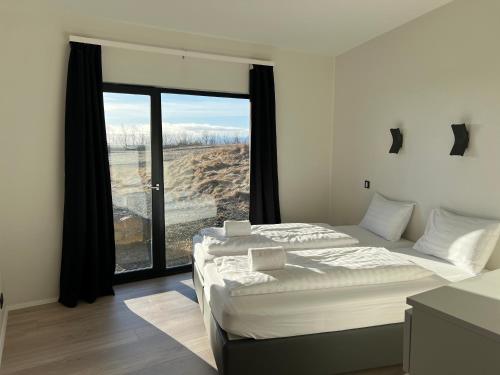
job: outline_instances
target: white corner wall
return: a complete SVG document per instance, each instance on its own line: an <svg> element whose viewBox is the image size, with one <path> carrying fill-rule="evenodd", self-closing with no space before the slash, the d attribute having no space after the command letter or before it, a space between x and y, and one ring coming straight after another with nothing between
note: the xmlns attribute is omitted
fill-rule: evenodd
<svg viewBox="0 0 500 375"><path fill-rule="evenodd" d="M500 24L500 2L496 0L457 0L445 6L340 56L336 59L335 88L335 102L331 218L334 223L356 223L361 220L373 192L377 191L397 199L412 200L418 203L407 234L414 241L420 236L431 208L441 206L469 214L500 218ZM448 156L454 141L450 125L454 123L467 123L472 137L470 147L464 158ZM392 139L388 129L400 126L404 135L404 148L398 156L388 154ZM490 261L490 268L500 267L500 248ZM364 190L361 183L366 179L372 180L372 190Z"/></svg>
<svg viewBox="0 0 500 375"><path fill-rule="evenodd" d="M69 33L102 38L274 60L277 64L275 71L277 103L277 133L280 192L283 219L287 221L327 221L329 216L333 86L333 58L297 53L268 47L165 31L69 13L51 5L54 1L5 0L0 3L0 44L2 51L0 70L1 183L0 188L0 263L10 307L25 306L37 301L50 301L58 295L63 206L64 130L64 99ZM160 85L166 87L247 92L248 68L244 66L188 59L184 62L179 58L105 49L103 53L104 77L107 81Z"/></svg>

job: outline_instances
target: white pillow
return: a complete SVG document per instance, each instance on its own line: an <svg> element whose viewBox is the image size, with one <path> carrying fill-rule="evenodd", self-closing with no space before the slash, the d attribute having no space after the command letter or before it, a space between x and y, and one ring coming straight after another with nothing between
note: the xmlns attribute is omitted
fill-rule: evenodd
<svg viewBox="0 0 500 375"><path fill-rule="evenodd" d="M365 215L360 224L360 226L384 238L389 241L398 241L405 230L411 217L415 203L407 202L394 201L386 198L377 193L376 192Z"/></svg>
<svg viewBox="0 0 500 375"><path fill-rule="evenodd" d="M500 222L496 221L478 218L462 216L455 214L443 209L433 209L428 220L424 234L417 242L414 246L415 250L447 260L470 273L477 274L481 272L485 266L495 248L500 235Z"/></svg>

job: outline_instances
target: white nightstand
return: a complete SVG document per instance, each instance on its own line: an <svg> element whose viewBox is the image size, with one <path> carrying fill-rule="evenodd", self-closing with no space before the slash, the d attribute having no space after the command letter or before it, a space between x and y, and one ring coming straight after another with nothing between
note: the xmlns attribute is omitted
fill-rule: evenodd
<svg viewBox="0 0 500 375"><path fill-rule="evenodd" d="M500 269L460 282L452 284L408 298L408 303L413 308L406 313L405 328L404 369L412 375L500 375Z"/></svg>

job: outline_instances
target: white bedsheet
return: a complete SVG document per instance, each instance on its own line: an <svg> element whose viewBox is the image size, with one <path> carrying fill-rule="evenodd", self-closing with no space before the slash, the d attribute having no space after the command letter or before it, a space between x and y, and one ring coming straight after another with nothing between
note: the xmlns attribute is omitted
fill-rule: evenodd
<svg viewBox="0 0 500 375"><path fill-rule="evenodd" d="M401 249L393 249L392 251L421 266L432 271L438 276L450 282L457 282L473 277L468 271L454 265L447 261L430 255L424 254L411 248L403 248ZM486 269L482 272L488 272Z"/></svg>
<svg viewBox="0 0 500 375"><path fill-rule="evenodd" d="M367 230L356 225L352 225L348 226L337 226L331 227L335 230L350 235L350 236L359 240L359 244L355 246L362 246L383 247L390 250L397 248L412 248L414 243L405 239L402 239L398 241L388 241L377 235ZM211 263L215 257L215 256L208 254L206 250L202 245L203 238L197 234L193 239L193 256L197 267L201 277L203 279L205 263Z"/></svg>
<svg viewBox="0 0 500 375"><path fill-rule="evenodd" d="M358 239L359 243L357 246L383 247L390 250L392 249L413 248L414 242L408 240L403 238L397 241L389 241L368 230L357 225L347 225L345 226L334 226L333 228L338 231L348 234L353 237Z"/></svg>
<svg viewBox="0 0 500 375"><path fill-rule="evenodd" d="M312 290L409 281L431 276L432 272L414 263L403 256L393 253L386 249L374 247L349 247L344 248L291 251L286 254L287 258L285 268L267 271L252 271L249 267L249 261L248 256L229 256L219 257L214 260L217 267L217 271L228 289L231 296L238 296Z"/></svg>
<svg viewBox="0 0 500 375"><path fill-rule="evenodd" d="M252 225L252 234L249 236L225 237L219 228L206 228L200 232L203 237L202 246L208 254L215 256L238 255L247 254L249 248L258 248L265 247L282 246L287 250L292 250L346 246L356 245L358 240L345 233L336 230L332 227L326 224L292 223L284 223L286 224L263 225Z"/></svg>
<svg viewBox="0 0 500 375"><path fill-rule="evenodd" d="M396 252L418 263L437 275L416 280L366 286L357 286L317 290L232 297L220 276L214 263L205 264L205 297L210 304L214 316L223 329L231 335L259 339L275 338L317 333L338 331L358 328L403 322L407 297L416 294L445 285L451 281L469 278L470 275L451 264L430 256L425 256L410 248L396 250Z"/></svg>

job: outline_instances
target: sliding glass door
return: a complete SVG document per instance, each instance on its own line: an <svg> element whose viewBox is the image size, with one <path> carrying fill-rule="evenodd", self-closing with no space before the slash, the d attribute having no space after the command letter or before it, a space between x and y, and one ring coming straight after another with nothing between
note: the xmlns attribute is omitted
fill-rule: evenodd
<svg viewBox="0 0 500 375"><path fill-rule="evenodd" d="M129 94L105 92L104 97L106 123L112 191L116 255L116 265L115 272L120 273L153 268L152 251L152 194L151 185L152 181L151 156L151 97L143 94Z"/></svg>
<svg viewBox="0 0 500 375"><path fill-rule="evenodd" d="M191 263L192 238L201 228L220 224L227 219L248 219L249 203L249 100L245 95L169 90L150 87L110 84L105 84L104 100L113 200L116 253L116 278L118 282L164 275L172 272L187 271Z"/></svg>

